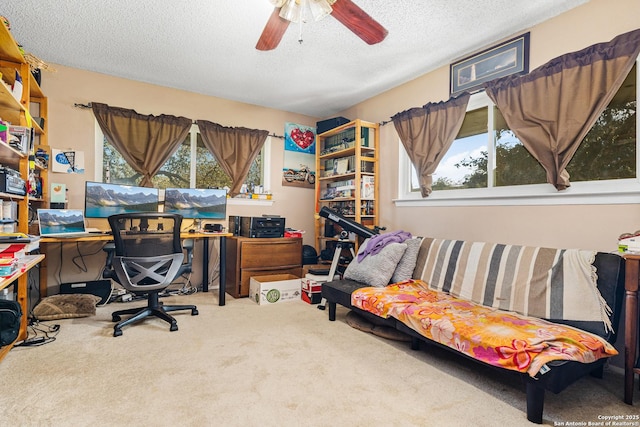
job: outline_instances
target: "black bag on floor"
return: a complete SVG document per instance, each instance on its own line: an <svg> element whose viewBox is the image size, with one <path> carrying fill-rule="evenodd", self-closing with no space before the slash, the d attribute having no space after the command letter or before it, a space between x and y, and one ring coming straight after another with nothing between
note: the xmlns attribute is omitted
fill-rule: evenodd
<svg viewBox="0 0 640 427"><path fill-rule="evenodd" d="M4 300L0 299L0 347L10 344L18 338L19 331L22 314L21 306L17 301Z"/></svg>

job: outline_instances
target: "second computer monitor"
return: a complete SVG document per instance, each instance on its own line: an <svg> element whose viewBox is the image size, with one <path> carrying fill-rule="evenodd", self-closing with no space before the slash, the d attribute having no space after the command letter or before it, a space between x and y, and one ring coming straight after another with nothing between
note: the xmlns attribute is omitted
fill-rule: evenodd
<svg viewBox="0 0 640 427"><path fill-rule="evenodd" d="M224 220L226 217L226 206L227 198L226 190L222 189L203 189L181 188L166 188L165 193L164 212L177 213L186 218L209 220Z"/></svg>

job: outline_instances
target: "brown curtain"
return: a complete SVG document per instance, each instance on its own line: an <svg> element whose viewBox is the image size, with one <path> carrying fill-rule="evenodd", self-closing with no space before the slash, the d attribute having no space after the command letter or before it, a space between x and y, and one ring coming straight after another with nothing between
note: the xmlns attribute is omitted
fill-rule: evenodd
<svg viewBox="0 0 640 427"><path fill-rule="evenodd" d="M510 76L485 83L486 92L500 110L509 126L529 152L541 163L547 174L547 181L560 190L570 187L569 174L565 169L585 136L616 93L633 66L640 49L640 29L620 35L609 42L594 45L580 51L567 54L554 59L524 76Z"/></svg>
<svg viewBox="0 0 640 427"><path fill-rule="evenodd" d="M464 93L459 96L443 102L426 104L421 108L413 108L397 114L392 117L395 128L418 175L422 197L427 197L432 191L432 175L454 140L462 125L470 95L469 93Z"/></svg>
<svg viewBox="0 0 640 427"><path fill-rule="evenodd" d="M150 115L141 115L133 110L116 107L111 107L105 104L91 102L93 112L106 138L123 157L134 170L142 175L139 185L152 187L151 179L161 168L166 161L178 148L189 132L193 120L183 117L178 117L167 115L154 116Z"/></svg>
<svg viewBox="0 0 640 427"><path fill-rule="evenodd" d="M268 131L243 128L224 127L218 124L203 120L196 120L203 142L207 149L211 151L223 169L232 180L232 186L229 193L232 197L238 194L254 160L262 148L268 135Z"/></svg>

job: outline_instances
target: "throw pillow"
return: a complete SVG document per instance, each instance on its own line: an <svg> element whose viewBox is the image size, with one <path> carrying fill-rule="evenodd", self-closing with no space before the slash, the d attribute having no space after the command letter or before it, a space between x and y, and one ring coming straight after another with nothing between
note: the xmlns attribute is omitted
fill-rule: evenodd
<svg viewBox="0 0 640 427"><path fill-rule="evenodd" d="M70 318L88 317L96 314L96 305L102 298L91 294L60 294L50 296L43 298L33 310L34 316L39 320L54 320Z"/></svg>
<svg viewBox="0 0 640 427"><path fill-rule="evenodd" d="M396 268L392 276L391 281L393 283L397 283L406 280L411 279L417 262L418 254L422 240L421 238L413 238L403 241L407 244L407 248Z"/></svg>
<svg viewBox="0 0 640 427"><path fill-rule="evenodd" d="M378 287L383 287L388 284L395 270L397 265L407 248L407 243L390 243L383 247L381 251L374 255L370 254L365 257L359 263L357 255L350 263L347 267L344 274L344 278L354 280L360 282L365 283L369 286ZM367 238L360 249L363 250L369 242Z"/></svg>

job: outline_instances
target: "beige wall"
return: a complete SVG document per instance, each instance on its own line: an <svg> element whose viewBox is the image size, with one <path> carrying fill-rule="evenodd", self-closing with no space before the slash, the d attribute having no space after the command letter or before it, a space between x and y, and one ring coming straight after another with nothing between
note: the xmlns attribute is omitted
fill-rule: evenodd
<svg viewBox="0 0 640 427"><path fill-rule="evenodd" d="M639 204L608 205L522 206L449 207L396 207L392 200L397 197L398 179L398 137L393 125L389 123L381 128L381 224L391 229L403 229L420 235L520 244L543 245L554 247L577 247L608 251L615 250L619 234L640 229L640 194L638 198ZM593 0L587 4L531 28L530 70L536 68L555 56L581 49L595 43L609 40L617 35L640 27L640 16L637 12L638 0ZM448 99L449 70L446 66L341 112L341 116L383 122L398 112L425 104Z"/></svg>
<svg viewBox="0 0 640 427"><path fill-rule="evenodd" d="M84 151L86 172L82 175L50 173L50 181L67 184L69 208L84 208L84 181L94 179L95 168L103 166L95 164L95 120L91 110L74 107L76 103L83 104L98 102L120 107L133 109L142 114L168 114L196 119L204 119L226 126L239 126L268 130L270 134L283 135L285 121L314 126L318 118L245 104L213 97L122 79L92 72L55 65L57 72L44 73L42 87L49 101L48 127L49 146L60 149L69 148ZM228 215L259 216L263 214L274 214L284 216L288 227L305 230L304 243L312 245L314 228L313 211L314 190L281 186L281 173L283 165L284 139L272 137L272 162L270 172L274 202L272 206L228 206ZM49 293L56 293L59 283L92 280L96 277L105 261L99 244L93 245L86 244L79 246L89 266L86 272L72 263L72 259L77 253L75 245L65 245L61 263L58 249L48 250L48 279ZM201 283L200 259L195 260L194 283ZM108 229L106 220L89 220L89 226Z"/></svg>

